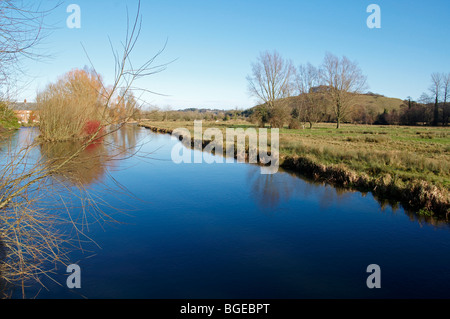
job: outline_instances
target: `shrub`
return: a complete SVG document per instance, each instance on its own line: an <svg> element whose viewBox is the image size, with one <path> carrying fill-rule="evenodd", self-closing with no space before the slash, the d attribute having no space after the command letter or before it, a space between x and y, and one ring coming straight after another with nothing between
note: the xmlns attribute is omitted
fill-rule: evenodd
<svg viewBox="0 0 450 319"><path fill-rule="evenodd" d="M48 85L44 91L39 93L37 97L38 108L40 112L40 126L41 138L45 140L61 141L75 139L79 139L85 136L87 123L99 123L106 118L102 113L104 102L102 99L103 86L101 78L91 71L75 69L67 73L63 76L54 84Z"/></svg>
<svg viewBox="0 0 450 319"><path fill-rule="evenodd" d="M101 124L101 122L97 120L91 120L87 122L86 123L83 130L84 134L88 135L88 136L92 135L98 131L99 131Z"/></svg>
<svg viewBox="0 0 450 319"><path fill-rule="evenodd" d="M296 119L292 119L289 121L289 125L288 128L291 129L299 129L300 127L300 122Z"/></svg>
<svg viewBox="0 0 450 319"><path fill-rule="evenodd" d="M0 101L0 127L3 129L16 129L20 127L20 125L17 118L12 110L8 107L8 103L3 101Z"/></svg>

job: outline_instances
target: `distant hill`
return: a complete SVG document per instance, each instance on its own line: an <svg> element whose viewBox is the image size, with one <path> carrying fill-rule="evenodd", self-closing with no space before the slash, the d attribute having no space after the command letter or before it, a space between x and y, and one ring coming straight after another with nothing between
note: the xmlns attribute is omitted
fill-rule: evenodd
<svg viewBox="0 0 450 319"><path fill-rule="evenodd" d="M193 112L204 113L208 112L217 113L221 113L226 112L225 110L217 109L196 108L187 108L185 109L181 109L177 111L182 112Z"/></svg>
<svg viewBox="0 0 450 319"><path fill-rule="evenodd" d="M372 93L368 93L366 94L362 94L358 95L357 104L359 106L365 107L371 109L377 113L380 114L387 110L389 113L393 110L398 110L403 103L403 100L396 98L385 97L385 96Z"/></svg>
<svg viewBox="0 0 450 319"><path fill-rule="evenodd" d="M386 97L382 95L369 92L365 94L358 94L355 102L354 113L361 113L360 110L364 110L364 113L370 114L374 117L377 115L382 114L385 110L390 113L393 110L399 110L401 105L403 104L403 100L395 98ZM291 97L282 99L289 107L293 107L299 103L300 96L295 96ZM244 115L248 116L252 114L255 106L243 112Z"/></svg>

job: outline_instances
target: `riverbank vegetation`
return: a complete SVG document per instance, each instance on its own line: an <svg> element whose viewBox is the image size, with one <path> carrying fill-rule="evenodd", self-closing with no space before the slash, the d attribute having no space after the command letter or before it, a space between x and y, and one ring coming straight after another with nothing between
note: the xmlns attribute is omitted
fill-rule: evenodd
<svg viewBox="0 0 450 319"><path fill-rule="evenodd" d="M4 131L19 129L20 125L16 116L10 107L8 103L0 100L0 134Z"/></svg>
<svg viewBox="0 0 450 319"><path fill-rule="evenodd" d="M445 217L450 208L450 132L444 127L421 127L342 124L340 130L335 130L335 124L325 123L318 123L311 129L289 129L286 125L280 131L280 165L317 180L340 186L370 191L379 196L400 201L408 208L431 212ZM185 127L193 133L194 123L182 121L166 121L162 122L142 121L141 125L148 127L160 132L169 133L176 128ZM226 128L257 128L257 124L241 120L223 122L209 121L202 124L203 131L211 127L222 129L224 137Z"/></svg>
<svg viewBox="0 0 450 319"><path fill-rule="evenodd" d="M103 208L107 206L109 211L114 208L105 203L97 192L86 187L86 183L97 178L96 170L107 170L107 166L98 167L97 163L123 159L124 154L132 157L134 152L123 145L119 145L113 135L126 125L139 107L133 92L139 91L136 80L165 70L166 64L154 65L155 61L164 51L164 47L146 61L136 64L131 55L140 34L142 22L139 3L134 22L127 21L126 39L120 43L121 51L116 51L111 43L115 65L111 67L116 71L111 86L106 85L94 67L72 70L62 76L54 83L49 84L36 98L39 112L39 125L38 136L20 136L15 139L5 139L1 149L0 176L0 297L9 297L10 292L17 287L21 288L22 296L26 297L26 288L28 284L42 283L42 277L50 277L58 265L66 266L75 261L70 261L69 252L93 242L87 233L90 224L114 221ZM17 58L35 52L35 46L41 36L42 20L47 12L42 11L38 3L27 6L21 1L10 0L0 2L0 31L19 36L0 38L0 89L11 82L11 73L6 71L17 69ZM36 39L32 39L31 43L24 40L29 38L36 32ZM11 48L9 52L2 52L3 47ZM38 26L29 29L34 21ZM107 141L105 148L100 144ZM124 191L123 185L119 190Z"/></svg>
<svg viewBox="0 0 450 319"><path fill-rule="evenodd" d="M82 138L84 129L88 122L95 122L100 123L102 106L101 99L102 79L92 71L86 70L72 70L64 75L55 83L49 84L43 91L38 94L36 99L38 109L40 112L40 119L39 128L42 140L50 141L62 141Z"/></svg>
<svg viewBox="0 0 450 319"><path fill-rule="evenodd" d="M65 141L85 139L95 133L102 134L105 128L113 124L118 124L126 122L135 115L139 108L138 104L132 90L128 88L116 89L112 85L109 90L104 83L102 77L93 69L86 67L82 69L73 69L62 76L54 83L49 84L44 90L37 95L37 106L40 116L39 128L41 141Z"/></svg>

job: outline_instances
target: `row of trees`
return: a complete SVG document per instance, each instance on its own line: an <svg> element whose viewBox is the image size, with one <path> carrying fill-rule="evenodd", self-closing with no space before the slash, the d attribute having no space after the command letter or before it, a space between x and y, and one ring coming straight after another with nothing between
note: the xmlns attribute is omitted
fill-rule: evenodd
<svg viewBox="0 0 450 319"><path fill-rule="evenodd" d="M190 108L182 110L172 110L170 106L162 109L157 107L152 107L145 110L140 110L137 115L136 118L140 120L163 121L191 121L197 120L214 121L223 121L232 120L245 119L245 112L237 108L233 110L206 109Z"/></svg>
<svg viewBox="0 0 450 319"><path fill-rule="evenodd" d="M429 125L436 126L440 125L447 126L450 120L450 105L448 102L449 98L450 80L450 73L433 73L431 76L431 83L428 92L423 92L418 101L414 101L412 97L409 96L403 103L398 110L385 111L377 117L375 124L382 124L386 125L390 124L401 125Z"/></svg>
<svg viewBox="0 0 450 319"><path fill-rule="evenodd" d="M450 110L450 104L442 103L437 104L437 113L435 112L436 108L434 103L427 103L427 104L418 102L411 99L406 99L398 110L394 109L390 111L385 110L382 114L379 114L373 124L388 125L435 125L436 122L445 126L449 124Z"/></svg>
<svg viewBox="0 0 450 319"><path fill-rule="evenodd" d="M394 124L415 125L419 124L434 125L449 125L450 111L447 103L449 99L450 73L432 73L431 78L431 83L428 94L424 92L418 102L414 102L411 97L391 110L375 110L368 105L361 104L360 96L367 90L367 78L362 72L357 63L344 56L338 57L330 53L326 54L321 65L315 66L309 63L295 67L292 61L284 58L276 51L272 52L267 51L260 53L256 63L252 63L252 74L247 76L249 94L258 99L260 104L253 109L252 119L263 127L267 123L274 127L281 127L287 123L292 128L298 128L301 123L309 123L310 127L315 123L322 121L335 122L338 129L343 120L359 123L370 124ZM368 94L377 97L380 95Z"/></svg>
<svg viewBox="0 0 450 319"><path fill-rule="evenodd" d="M259 100L262 104L257 107L255 111L256 116L262 126L268 123L274 127L282 127L290 116L290 121L302 121L309 122L311 126L329 113L331 108L338 129L342 121L348 114L355 102L355 95L363 93L366 88L367 78L362 72L357 63L344 56L340 57L327 53L321 66L316 67L309 63L296 68L291 60L285 59L276 51L270 52L266 51L260 54L257 62L252 64L252 74L247 77L250 94ZM300 103L291 111L287 97L301 95Z"/></svg>
<svg viewBox="0 0 450 319"><path fill-rule="evenodd" d="M441 122L444 126L448 123L448 119L449 115L447 108L447 100L449 99L450 77L450 73L433 73L431 76L431 85L429 89L432 95L428 98L426 92L421 96L425 103L429 102L428 100L432 99L434 104L433 116L433 120L432 124L436 126ZM440 104L442 104L442 109L444 114L442 116L442 121L440 121Z"/></svg>

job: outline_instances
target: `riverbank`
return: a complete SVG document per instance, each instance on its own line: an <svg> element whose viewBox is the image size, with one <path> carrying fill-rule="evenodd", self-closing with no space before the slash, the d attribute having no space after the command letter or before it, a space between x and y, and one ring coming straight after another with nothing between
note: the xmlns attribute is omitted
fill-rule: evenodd
<svg viewBox="0 0 450 319"><path fill-rule="evenodd" d="M312 179L336 186L372 193L379 198L399 202L407 209L425 215L446 218L450 215L450 198L449 194L450 176L450 136L447 128L374 126L364 125L344 125L342 129L336 131L328 124L319 124L316 128L295 130L280 129L280 167L291 170ZM193 132L193 122L158 122L142 121L138 124L159 133L171 134L175 128L184 127ZM203 122L203 130L212 127L222 129L224 133L226 128L242 128L255 127L250 123L244 121L214 122ZM203 146L207 145L210 141L204 141Z"/></svg>

